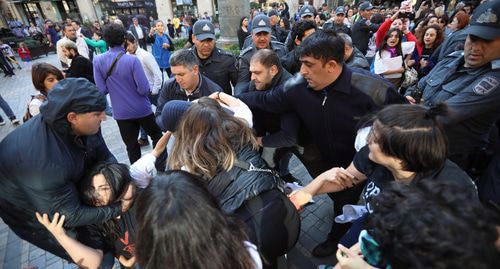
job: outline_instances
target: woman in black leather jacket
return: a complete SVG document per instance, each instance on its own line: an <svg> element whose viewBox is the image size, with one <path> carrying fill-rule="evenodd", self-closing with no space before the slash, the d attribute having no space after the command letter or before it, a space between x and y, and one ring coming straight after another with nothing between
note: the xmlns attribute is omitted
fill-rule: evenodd
<svg viewBox="0 0 500 269"><path fill-rule="evenodd" d="M219 104L216 100L204 97L200 99L187 110L178 124L174 134L176 138L169 160L169 167L175 169L185 169L206 179L209 191L217 198L224 212L235 215L245 222L251 242L255 244L263 255L266 264L264 268L274 268L276 264L276 258L282 255L296 243L300 229L300 221L299 216L293 205L282 191L284 183L266 165L259 153L256 139L247 123L235 117Z"/></svg>

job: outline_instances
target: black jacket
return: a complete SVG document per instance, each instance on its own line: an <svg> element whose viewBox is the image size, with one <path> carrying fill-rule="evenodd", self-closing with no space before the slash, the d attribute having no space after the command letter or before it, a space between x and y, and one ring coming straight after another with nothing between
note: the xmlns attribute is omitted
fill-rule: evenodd
<svg viewBox="0 0 500 269"><path fill-rule="evenodd" d="M22 238L36 245L42 243L46 244L51 235L35 218L35 212L48 213L51 218L56 211L66 216L64 227L68 230L73 227L97 223L117 216L121 210L119 205L100 207L91 207L83 205L80 201L80 196L77 190L77 186L91 167L100 162L117 162L107 147L100 132L94 135L84 136L76 136L66 118L67 112L88 107L93 107L98 101L103 110L105 106L104 97L87 81L83 79L66 79L58 83L48 96L48 100L41 108L41 114L36 116L8 135L0 144L0 183L2 187L0 191L0 214L5 223ZM62 90L56 87L67 85ZM88 91L92 86L94 91Z"/></svg>
<svg viewBox="0 0 500 269"><path fill-rule="evenodd" d="M226 94L232 95L232 88L231 83L234 87L236 85L238 78L238 72L236 64L236 59L234 55L224 50L215 47L210 57L204 60L200 59L199 58L196 51L196 47L188 49L193 52L200 62L199 69L202 75L206 76L221 87Z"/></svg>
<svg viewBox="0 0 500 269"><path fill-rule="evenodd" d="M274 176L271 172L259 171L249 171L234 165L231 170L217 174L214 178L210 179L208 187L209 191L214 195L219 202L223 211L231 215L247 201L266 191L277 189L280 184L280 179ZM269 169L262 158L260 156L259 152L251 149L250 146L246 146L236 152L236 156L239 161L247 165L251 163L255 168L262 169ZM223 190L214 186L225 186L224 182L228 180L231 182ZM219 192L213 190L220 190Z"/></svg>
<svg viewBox="0 0 500 269"><path fill-rule="evenodd" d="M322 28L324 29L322 30L331 29L337 33L344 33L350 36L351 36L351 30L350 26L342 23L343 24L337 24L330 20L325 23L324 24Z"/></svg>
<svg viewBox="0 0 500 269"><path fill-rule="evenodd" d="M361 117L380 108L386 104L397 103L406 103L406 99L397 93L391 84L378 76L361 69L351 69L344 65L342 73L337 80L322 90L316 91L308 87L307 82L298 74L282 87L278 87L270 91L241 94L240 99L246 103L252 109L256 108L276 113L294 111L300 119L302 124L311 136L324 161L328 163L330 167L338 166L347 167L352 160L355 152L354 145L357 124Z"/></svg>
<svg viewBox="0 0 500 269"><path fill-rule="evenodd" d="M174 77L165 82L163 87L160 91L158 97L157 108L155 114L156 121L158 124L158 126L162 126L161 121L161 115L164 105L169 101L173 100L177 100L192 101L204 96L208 96L215 92L222 91L221 87L215 83L205 76L200 74L200 81L198 86L195 90L191 95L187 95L185 91L179 85L176 81Z"/></svg>
<svg viewBox="0 0 500 269"><path fill-rule="evenodd" d="M95 84L93 72L93 67L92 62L88 59L80 55L78 55L72 59L71 64L67 71L66 70L67 76L67 77L80 78L85 78L91 82Z"/></svg>
<svg viewBox="0 0 500 269"><path fill-rule="evenodd" d="M353 67L361 68L367 70L371 69L370 68L370 66L367 60L363 54L355 47L353 47L353 50L351 55L345 62L346 65L352 68Z"/></svg>
<svg viewBox="0 0 500 269"><path fill-rule="evenodd" d="M376 24L370 23L370 21L363 18L361 19L355 23L352 29L352 37L353 45L359 49L363 55L365 55L368 49L368 42L372 34L376 32L378 29L380 25Z"/></svg>

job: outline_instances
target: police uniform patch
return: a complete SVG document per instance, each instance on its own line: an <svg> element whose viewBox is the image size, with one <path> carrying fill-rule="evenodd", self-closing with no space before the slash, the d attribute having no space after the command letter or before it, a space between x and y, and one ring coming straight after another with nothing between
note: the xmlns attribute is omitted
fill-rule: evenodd
<svg viewBox="0 0 500 269"><path fill-rule="evenodd" d="M486 76L474 86L473 90L476 94L481 95L487 95L495 89L500 85L500 81L496 78L492 76Z"/></svg>

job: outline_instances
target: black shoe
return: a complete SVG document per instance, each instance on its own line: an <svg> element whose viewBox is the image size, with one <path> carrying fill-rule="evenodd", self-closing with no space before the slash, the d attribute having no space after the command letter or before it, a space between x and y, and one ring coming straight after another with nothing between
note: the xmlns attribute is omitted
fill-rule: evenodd
<svg viewBox="0 0 500 269"><path fill-rule="evenodd" d="M327 240L321 243L314 248L312 252L312 255L316 257L324 257L329 256L335 253L337 249L337 242L327 239Z"/></svg>
<svg viewBox="0 0 500 269"><path fill-rule="evenodd" d="M146 146L150 145L149 144L149 140L140 138L139 140L138 138L138 143L141 147Z"/></svg>

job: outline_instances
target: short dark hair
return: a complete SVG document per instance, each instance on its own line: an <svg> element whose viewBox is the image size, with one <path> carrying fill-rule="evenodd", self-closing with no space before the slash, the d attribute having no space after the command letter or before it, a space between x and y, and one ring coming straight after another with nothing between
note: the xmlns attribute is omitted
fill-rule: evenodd
<svg viewBox="0 0 500 269"><path fill-rule="evenodd" d="M64 79L64 76L62 72L56 67L50 64L46 63L38 63L33 65L31 73L32 73L32 81L35 88L42 93L42 94L47 95L47 90L49 90L45 88L44 81L47 77L50 74L54 75L59 81Z"/></svg>
<svg viewBox="0 0 500 269"><path fill-rule="evenodd" d="M98 30L93 33L100 37L102 38L103 35L101 31Z"/></svg>
<svg viewBox="0 0 500 269"><path fill-rule="evenodd" d="M250 61L250 63L251 63L255 61L261 64L267 68L269 68L273 66L274 65L280 68L280 61L278 56L273 50L269 49L260 49L255 52Z"/></svg>
<svg viewBox="0 0 500 269"><path fill-rule="evenodd" d="M291 33L293 40L297 39L301 41L302 41L306 31L312 29L317 29L317 25L316 25L315 21L307 20L303 20L294 24L293 28L292 26L292 31Z"/></svg>
<svg viewBox="0 0 500 269"><path fill-rule="evenodd" d="M155 177L150 184L139 196L137 200L137 234L142 235L136 239L136 255L138 264L145 269L161 268L167 264L172 268L223 268L248 269L256 267L243 243L247 239L239 220L227 216L222 213L217 201L207 190L205 180L187 172L178 170L171 170L160 176Z"/></svg>
<svg viewBox="0 0 500 269"><path fill-rule="evenodd" d="M132 43L136 43L137 41L136 37L131 33L133 32L127 31L125 38L125 41L128 41Z"/></svg>
<svg viewBox="0 0 500 269"><path fill-rule="evenodd" d="M312 57L316 59L320 59L325 65L328 61L333 60L340 64L344 63L344 40L340 37L331 29L321 31L317 31L311 35L301 44L300 49L300 56L308 56Z"/></svg>
<svg viewBox="0 0 500 269"><path fill-rule="evenodd" d="M498 236L492 216L479 202L473 193L465 186L450 181L435 181L431 179L410 184L392 183L370 201L373 213L369 214L366 226L368 233L378 243L382 261L393 268L437 268L441 269L452 268L492 268L491 266L500 262L495 245Z"/></svg>
<svg viewBox="0 0 500 269"><path fill-rule="evenodd" d="M123 26L119 24L115 23L111 23L109 24L104 26L103 33L104 40L105 40L108 45L108 46L113 47L122 46L124 42L125 38L125 34L126 32Z"/></svg>
<svg viewBox="0 0 500 269"><path fill-rule="evenodd" d="M171 67L172 66L183 66L187 68L192 69L195 65L198 66L200 65L199 61L195 54L191 51L186 49L182 49L177 51L172 54L169 61Z"/></svg>
<svg viewBox="0 0 500 269"><path fill-rule="evenodd" d="M71 21L73 22L79 26L81 26L81 25L80 21L76 20Z"/></svg>
<svg viewBox="0 0 500 269"><path fill-rule="evenodd" d="M448 147L447 135L435 117L447 114L447 106L443 102L429 108L417 105L412 105L404 104L387 106L376 114L374 118L373 131L376 132L369 135L378 143L381 150L384 154L397 158L403 161L403 167L405 170L419 173L427 172L431 172L441 168L447 159Z"/></svg>

